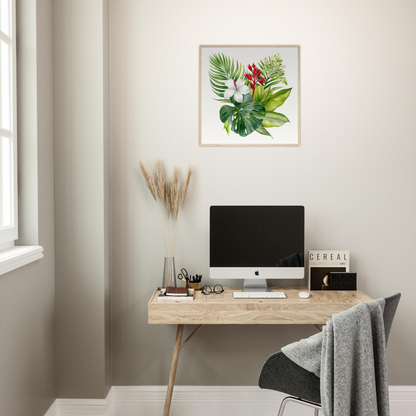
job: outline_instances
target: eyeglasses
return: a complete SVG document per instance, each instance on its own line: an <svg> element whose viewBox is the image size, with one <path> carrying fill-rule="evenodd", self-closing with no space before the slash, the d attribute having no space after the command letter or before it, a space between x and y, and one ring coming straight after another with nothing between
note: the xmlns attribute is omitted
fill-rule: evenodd
<svg viewBox="0 0 416 416"><path fill-rule="evenodd" d="M202 289L202 293L205 295L210 295L211 293L220 294L224 292L224 288L219 283L212 288L211 286L207 285L203 286Z"/></svg>

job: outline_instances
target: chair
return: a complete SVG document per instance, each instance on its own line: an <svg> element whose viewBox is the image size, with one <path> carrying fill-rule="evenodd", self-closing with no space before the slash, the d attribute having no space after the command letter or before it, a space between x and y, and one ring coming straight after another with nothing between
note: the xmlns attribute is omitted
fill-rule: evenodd
<svg viewBox="0 0 416 416"><path fill-rule="evenodd" d="M296 364L279 351L268 358L262 368L259 378L259 387L263 389L270 389L279 391L291 395L282 400L278 416L282 416L287 403L291 401L296 402L314 408L314 415L318 416L319 409L321 409L320 384L320 378ZM385 299L385 306L383 315L386 344L388 339L394 317L401 295L399 293Z"/></svg>

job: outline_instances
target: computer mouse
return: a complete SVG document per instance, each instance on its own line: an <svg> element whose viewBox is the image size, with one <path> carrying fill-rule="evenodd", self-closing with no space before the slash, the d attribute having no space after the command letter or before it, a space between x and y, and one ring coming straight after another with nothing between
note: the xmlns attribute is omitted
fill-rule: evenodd
<svg viewBox="0 0 416 416"><path fill-rule="evenodd" d="M305 299L309 298L310 297L310 293L305 291L301 291L300 293L299 291L299 297Z"/></svg>

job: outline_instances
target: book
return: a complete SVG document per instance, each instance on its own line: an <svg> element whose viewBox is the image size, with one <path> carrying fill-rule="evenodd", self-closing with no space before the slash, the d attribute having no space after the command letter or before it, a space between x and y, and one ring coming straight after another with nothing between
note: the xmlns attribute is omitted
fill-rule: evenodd
<svg viewBox="0 0 416 416"><path fill-rule="evenodd" d="M188 289L185 287L177 287L168 286L165 290L165 295L168 296L187 296L188 294Z"/></svg>
<svg viewBox="0 0 416 416"><path fill-rule="evenodd" d="M183 288L188 290L186 296L174 296L170 295L170 296L166 294L166 288L162 288L160 291L158 297L157 295L157 300L160 301L165 301L169 302L174 301L181 301L179 302L186 301L193 301L194 297L194 289L188 288Z"/></svg>
<svg viewBox="0 0 416 416"><path fill-rule="evenodd" d="M329 286L323 280L328 276L330 272L349 272L349 251L325 250L308 250L309 290L329 290Z"/></svg>

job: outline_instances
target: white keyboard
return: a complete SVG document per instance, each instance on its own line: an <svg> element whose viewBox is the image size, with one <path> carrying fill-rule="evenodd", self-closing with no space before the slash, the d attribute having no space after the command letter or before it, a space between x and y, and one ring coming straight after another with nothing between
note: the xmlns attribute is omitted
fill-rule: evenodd
<svg viewBox="0 0 416 416"><path fill-rule="evenodd" d="M260 299L281 299L286 298L286 296L284 292L233 292L233 297L237 299L247 298Z"/></svg>

